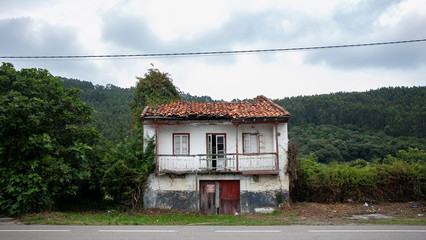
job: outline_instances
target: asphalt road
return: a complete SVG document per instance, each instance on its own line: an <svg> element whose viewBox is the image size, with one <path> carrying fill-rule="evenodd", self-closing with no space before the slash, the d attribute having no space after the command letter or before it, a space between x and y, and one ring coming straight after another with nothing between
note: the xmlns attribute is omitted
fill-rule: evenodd
<svg viewBox="0 0 426 240"><path fill-rule="evenodd" d="M101 240L116 239L157 239L161 240L180 239L190 239L203 240L216 239L220 240L231 239L257 240L260 239L289 239L293 240L302 239L324 239L328 240L341 239L349 240L354 239L360 239L365 240L374 239L401 240L419 239L426 240L426 226L388 225L355 225L327 226L294 225L288 226L69 226L33 225L23 225L7 223L8 224L0 224L0 240L23 239L42 240L59 239L63 240L74 239L97 239Z"/></svg>

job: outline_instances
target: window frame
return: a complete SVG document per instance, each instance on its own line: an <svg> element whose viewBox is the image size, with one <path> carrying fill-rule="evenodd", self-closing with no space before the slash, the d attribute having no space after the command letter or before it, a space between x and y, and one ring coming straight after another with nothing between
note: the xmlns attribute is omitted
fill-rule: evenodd
<svg viewBox="0 0 426 240"><path fill-rule="evenodd" d="M173 133L172 140L172 147L173 155L178 156L186 156L190 155L190 133ZM175 136L187 136L187 153L176 153L175 150ZM181 146L180 150L182 150L182 138L180 138L181 140L180 139Z"/></svg>
<svg viewBox="0 0 426 240"><path fill-rule="evenodd" d="M258 154L263 153L265 152L264 139L264 135L259 133L242 132L242 146L243 154ZM248 153L246 150L246 146L245 141L246 135L252 135L256 136L256 152L254 153Z"/></svg>
<svg viewBox="0 0 426 240"><path fill-rule="evenodd" d="M224 144L223 142L224 146L224 154L222 155L226 156L227 152L226 149L227 151L227 134L225 133L206 133L206 154L209 155L210 155L209 150L209 139L208 141L209 135L214 136L218 136L216 135L223 136L224 138Z"/></svg>

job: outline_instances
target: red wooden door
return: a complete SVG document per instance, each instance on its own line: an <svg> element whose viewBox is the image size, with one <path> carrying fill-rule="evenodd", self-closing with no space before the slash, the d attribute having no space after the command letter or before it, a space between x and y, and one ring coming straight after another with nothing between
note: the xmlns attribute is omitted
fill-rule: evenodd
<svg viewBox="0 0 426 240"><path fill-rule="evenodd" d="M220 204L219 213L222 214L235 214L235 212L240 212L240 182L237 180L231 180L227 181L220 181Z"/></svg>
<svg viewBox="0 0 426 240"><path fill-rule="evenodd" d="M200 210L205 213L212 214L233 214L236 212L240 212L240 182L237 180L228 180L206 181L204 180L199 182L200 190Z"/></svg>

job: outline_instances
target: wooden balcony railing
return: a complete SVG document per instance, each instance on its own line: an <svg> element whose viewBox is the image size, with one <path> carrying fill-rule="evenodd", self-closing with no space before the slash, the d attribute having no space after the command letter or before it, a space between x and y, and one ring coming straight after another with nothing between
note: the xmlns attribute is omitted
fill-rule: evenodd
<svg viewBox="0 0 426 240"><path fill-rule="evenodd" d="M205 154L193 155L157 155L157 173L173 173L206 172L234 172L257 171L273 171L278 170L277 161L277 153L254 153L252 154L231 154L209 155Z"/></svg>

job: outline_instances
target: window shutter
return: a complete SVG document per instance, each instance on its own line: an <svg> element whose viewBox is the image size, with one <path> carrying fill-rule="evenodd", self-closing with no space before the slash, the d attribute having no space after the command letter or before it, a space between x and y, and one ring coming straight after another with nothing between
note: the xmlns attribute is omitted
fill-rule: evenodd
<svg viewBox="0 0 426 240"><path fill-rule="evenodd" d="M243 152L245 153L249 153L248 152L250 148L250 134L244 134L243 136L244 142L243 146L244 146Z"/></svg>
<svg viewBox="0 0 426 240"><path fill-rule="evenodd" d="M244 134L244 150L243 148L244 153L258 153L259 149L258 144L258 135L256 134Z"/></svg>
<svg viewBox="0 0 426 240"><path fill-rule="evenodd" d="M181 135L181 141L182 139L181 146L182 146L181 151L180 153L183 154L188 154L188 136L186 135Z"/></svg>
<svg viewBox="0 0 426 240"><path fill-rule="evenodd" d="M255 134L250 134L250 148L249 152L252 153L257 153L258 151L257 135Z"/></svg>
<svg viewBox="0 0 426 240"><path fill-rule="evenodd" d="M180 149L180 137L182 136L178 135L175 135L174 138L174 154L181 154Z"/></svg>

